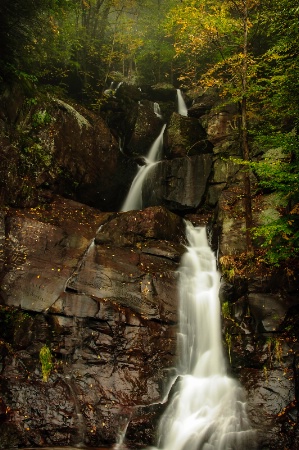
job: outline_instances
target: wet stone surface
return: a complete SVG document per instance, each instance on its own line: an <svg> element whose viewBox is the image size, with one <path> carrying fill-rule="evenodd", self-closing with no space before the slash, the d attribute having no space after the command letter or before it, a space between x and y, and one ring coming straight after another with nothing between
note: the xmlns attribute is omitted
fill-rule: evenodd
<svg viewBox="0 0 299 450"><path fill-rule="evenodd" d="M36 446L65 446L81 443L93 446L114 444L122 430L130 420L130 434L134 442L144 445L152 441L164 387L165 368L172 366L175 358L177 309L176 272L183 247L176 232L176 241L166 240L163 224L173 219L175 230L179 223L177 217L160 208L153 209L140 222L136 221L138 239L133 239L133 245L123 247L96 243L70 227L55 226L25 217L7 217L3 231L8 242L2 275L0 321L6 326L1 328L1 362L0 395L2 401L0 432L5 445ZM45 344L52 351L51 368L47 382L43 381L39 352ZM134 221L130 226L130 235L134 236ZM8 425L11 431L8 435L2 431ZM181 237L183 241L183 226L181 222Z"/></svg>

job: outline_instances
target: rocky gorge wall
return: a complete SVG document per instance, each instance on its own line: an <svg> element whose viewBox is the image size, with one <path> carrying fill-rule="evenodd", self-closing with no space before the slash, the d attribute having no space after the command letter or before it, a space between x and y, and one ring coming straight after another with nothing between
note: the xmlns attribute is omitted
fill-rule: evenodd
<svg viewBox="0 0 299 450"><path fill-rule="evenodd" d="M212 245L218 253L223 275L220 295L223 319L223 337L230 373L239 379L247 394L249 416L258 433L259 449L299 449L297 433L298 363L298 283L293 275L249 269L241 278L229 265L230 258L243 253L245 247L241 168L230 160L228 156L240 157L235 119L237 110L232 106L214 110L217 99L214 95L197 96L193 103L187 98L189 117L182 117L175 112L175 88L159 87L141 91L137 88L123 86L107 99L100 116L83 110L79 112L65 102L54 100L49 107L52 119L34 129L35 144L44 145L55 162L56 171L44 166L35 178L37 196L22 208L11 207L10 192L17 184L17 179L10 175L11 190L2 189L6 207L1 210L0 232L1 280L0 303L0 446L4 448L18 446L113 445L126 428L126 443L133 448L153 444L157 422L164 407L165 395L175 377L177 318L177 269L186 244L184 219L207 226L213 234ZM141 164L150 144L159 133L165 120L167 124L164 140L164 156L145 181L143 196L144 210L123 213L116 212L132 181L137 163ZM256 195L253 199L255 223L262 221L262 210L272 207L269 195ZM16 139L8 138L7 126L12 120L7 111L1 115L1 126L7 135L3 155L16 150ZM67 178L61 176L62 167L78 185L66 193ZM12 108L13 121L24 123L23 113ZM153 102L160 102L162 118L154 113ZM10 169L8 159L2 160L2 170ZM51 351L42 360L40 351L45 348Z"/></svg>

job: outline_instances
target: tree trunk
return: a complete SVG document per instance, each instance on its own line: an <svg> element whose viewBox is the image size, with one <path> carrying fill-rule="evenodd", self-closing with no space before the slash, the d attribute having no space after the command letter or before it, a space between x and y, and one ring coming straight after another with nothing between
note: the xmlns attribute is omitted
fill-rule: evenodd
<svg viewBox="0 0 299 450"><path fill-rule="evenodd" d="M246 235L247 253L252 253L253 250L251 234L251 230L253 223L252 216L251 193L250 170L248 163L250 160L248 140L247 121L247 83L248 61L247 62L248 54L248 9L247 0L243 0L243 8L243 52L242 75L242 97L241 106L242 140L243 158L245 162L244 171L244 205L245 213Z"/></svg>

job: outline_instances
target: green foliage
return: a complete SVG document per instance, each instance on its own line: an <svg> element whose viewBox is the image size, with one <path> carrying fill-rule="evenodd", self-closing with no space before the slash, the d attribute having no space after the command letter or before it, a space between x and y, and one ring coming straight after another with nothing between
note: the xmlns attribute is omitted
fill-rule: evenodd
<svg viewBox="0 0 299 450"><path fill-rule="evenodd" d="M260 135L256 136L256 144L265 151L264 156L259 162L252 162L251 165L259 180L259 184L262 188L275 193L280 197L280 205L276 205L278 217L266 217L263 224L253 229L253 235L256 240L266 251L265 258L266 262L272 265L277 266L284 262L299 255L299 210L298 206L299 198L299 142L298 137L295 132L287 133L278 132L268 136Z"/></svg>
<svg viewBox="0 0 299 450"><path fill-rule="evenodd" d="M52 119L50 114L45 110L40 110L33 114L32 119L32 124L34 128L41 127L50 124Z"/></svg>
<svg viewBox="0 0 299 450"><path fill-rule="evenodd" d="M258 121L253 132L254 147L259 153L263 152L264 156L258 162L252 163L252 167L258 178L260 187L268 192L275 192L283 201L278 210L278 217L270 218L261 225L253 230L254 236L266 252L265 259L269 264L277 266L284 263L290 264L291 259L298 257L299 251L299 210L298 206L299 198L299 147L298 130L299 96L298 78L299 60L298 30L299 8L290 0L274 0L268 4L269 12L262 16L262 21L271 41L271 45L259 62L254 81L254 100L263 115L257 114Z"/></svg>
<svg viewBox="0 0 299 450"><path fill-rule="evenodd" d="M46 382L48 381L52 368L53 368L52 355L50 348L46 345L44 345L41 349L39 353L39 359L41 364L42 374L43 381Z"/></svg>
<svg viewBox="0 0 299 450"><path fill-rule="evenodd" d="M265 188L278 191L289 200L298 201L299 197L299 141L298 137L294 131L290 133L284 133L280 132L264 135L258 134L255 138L255 145L264 152L263 158L258 162L252 162L251 165L259 180L259 185Z"/></svg>
<svg viewBox="0 0 299 450"><path fill-rule="evenodd" d="M154 0L100 0L81 1L57 0L34 0L30 2L23 0L3 0L0 5L0 80L22 79L24 83L40 82L64 87L68 93L94 103L96 98L100 97L107 86L110 72L120 72L122 76L132 82L137 79L149 82L156 82L172 77L174 51L171 39L165 37L163 23L167 12L176 1L158 2Z"/></svg>
<svg viewBox="0 0 299 450"><path fill-rule="evenodd" d="M53 118L44 106L45 100L39 92L34 97L30 96L23 102L15 132L11 135L12 145L11 163L6 166L10 181L9 191L14 193L9 195L8 200L9 204L16 206L30 206L38 201L39 191L38 187L46 184L50 182L57 172L57 166L53 157L53 135L52 124Z"/></svg>
<svg viewBox="0 0 299 450"><path fill-rule="evenodd" d="M32 106L37 105L38 101L39 100L35 97L29 97L31 98L27 98L25 101L25 105L29 106L29 108Z"/></svg>
<svg viewBox="0 0 299 450"><path fill-rule="evenodd" d="M230 305L228 301L223 301L221 305L221 309L223 318L229 318L231 314L230 309Z"/></svg>
<svg viewBox="0 0 299 450"><path fill-rule="evenodd" d="M275 193L276 197L276 203L272 201L273 211L268 214L266 210L260 215L263 223L258 226L252 228L252 235L255 241L257 247L262 247L265 251L263 259L267 264L278 267L283 263L299 256L299 158L298 160L299 152L298 138L294 133L288 134L277 133L271 136L260 136L256 139L260 146L264 145L263 149L268 151L260 161L247 163L239 159L233 159L239 164L249 164L258 178L258 182L260 187L269 192ZM229 279L232 268L224 266L224 271ZM278 148L269 150L272 145L281 145Z"/></svg>
<svg viewBox="0 0 299 450"><path fill-rule="evenodd" d="M299 226L298 214L296 220L296 225L294 225L295 220L291 215L287 215L269 223L255 228L252 230L253 236L260 246L266 250L264 258L267 263L274 266L278 266L282 263L298 256L299 254L299 233L298 224Z"/></svg>
<svg viewBox="0 0 299 450"><path fill-rule="evenodd" d="M20 70L14 69L14 72L18 79L21 80L28 81L26 82L36 83L38 80L36 76L32 74L30 74Z"/></svg>
<svg viewBox="0 0 299 450"><path fill-rule="evenodd" d="M41 172L46 169L50 167L52 163L52 156L46 148L38 142L32 142L31 145L22 148L20 155L20 172L23 176L28 175L33 175L36 177Z"/></svg>

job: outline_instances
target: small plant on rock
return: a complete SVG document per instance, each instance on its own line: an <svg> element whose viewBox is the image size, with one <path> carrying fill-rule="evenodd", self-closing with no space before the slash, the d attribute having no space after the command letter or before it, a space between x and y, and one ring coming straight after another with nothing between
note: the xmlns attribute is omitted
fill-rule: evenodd
<svg viewBox="0 0 299 450"><path fill-rule="evenodd" d="M53 367L52 358L52 354L50 348L46 345L44 345L41 349L39 355L40 362L42 367L42 371L43 381L47 382Z"/></svg>

